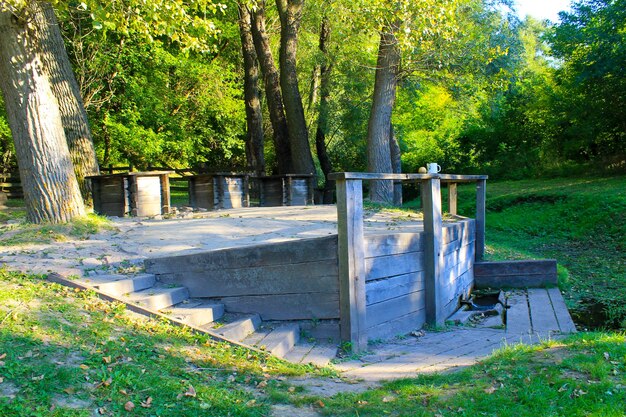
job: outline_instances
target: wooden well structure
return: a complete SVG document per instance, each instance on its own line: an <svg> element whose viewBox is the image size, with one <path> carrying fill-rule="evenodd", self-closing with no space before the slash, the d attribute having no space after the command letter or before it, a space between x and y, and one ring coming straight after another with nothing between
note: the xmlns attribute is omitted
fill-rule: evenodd
<svg viewBox="0 0 626 417"><path fill-rule="evenodd" d="M323 237L216 250L199 253L145 260L146 271L155 274L160 281L185 285L192 297L207 297L223 303L228 311L240 313L259 313L264 320L328 320L337 325L342 341L349 342L355 351L366 350L368 340L393 337L420 328L425 324L440 325L459 305L461 299L467 297L474 284L474 261L483 258L484 248L486 175L334 173L328 178L336 181L337 197L338 234ZM423 229L399 230L365 233L363 219L363 181L370 180L416 182L420 184L424 216ZM456 215L457 183L476 183L476 217L472 219ZM448 196L453 220L443 222L441 190L441 183L448 184Z"/></svg>
<svg viewBox="0 0 626 417"><path fill-rule="evenodd" d="M149 171L147 172L136 172L90 176L85 177L91 181L94 210L97 214L122 217L127 216L153 216L170 213L170 198L169 175L172 171Z"/></svg>
<svg viewBox="0 0 626 417"><path fill-rule="evenodd" d="M195 208L216 209L225 209L247 207L249 206L249 175L235 173L222 172L218 173L210 173L193 175L185 177L188 181L189 202L191 206Z"/></svg>
<svg viewBox="0 0 626 417"><path fill-rule="evenodd" d="M284 174L286 175L260 176L254 178L258 185L259 199L259 203L261 207L278 206L289 206L308 205L313 204L314 194L314 184L315 176L311 174Z"/></svg>

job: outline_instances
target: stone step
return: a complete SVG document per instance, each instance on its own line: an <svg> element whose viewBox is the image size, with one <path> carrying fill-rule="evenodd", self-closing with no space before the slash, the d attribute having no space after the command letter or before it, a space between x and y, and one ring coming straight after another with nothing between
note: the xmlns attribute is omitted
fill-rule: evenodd
<svg viewBox="0 0 626 417"><path fill-rule="evenodd" d="M253 339L258 339L255 334L250 335L249 337L243 340L243 343L252 344L258 348L266 351L277 357L284 357L294 346L298 342L300 335L300 328L298 324L290 323L291 324L280 325L276 327L268 329L264 331L264 337L258 341Z"/></svg>
<svg viewBox="0 0 626 417"><path fill-rule="evenodd" d="M162 313L167 315L186 324L197 326L205 325L213 322L224 316L224 305L222 304L207 302L206 301L190 299L161 311Z"/></svg>
<svg viewBox="0 0 626 417"><path fill-rule="evenodd" d="M126 296L130 301L143 307L151 310L158 311L182 302L188 298L188 291L186 287L170 287L157 284L154 287L136 292L131 293Z"/></svg>
<svg viewBox="0 0 626 417"><path fill-rule="evenodd" d="M120 275L121 279L115 279L105 282L97 282L94 286L104 293L115 296L119 296L134 292L135 292L150 288L156 284L156 277L152 274L141 274L129 278L125 276ZM99 277L99 281L103 280ZM112 277L117 277L114 274Z"/></svg>
<svg viewBox="0 0 626 417"><path fill-rule="evenodd" d="M323 366L327 366L332 360L336 358L338 348L336 344L318 343L311 350L303 359L302 362L306 364L311 363L314 365L322 367Z"/></svg>
<svg viewBox="0 0 626 417"><path fill-rule="evenodd" d="M253 314L251 315L244 315L218 328L207 327L207 330L211 330L231 340L242 341L248 336L256 331L261 325L261 317L257 314Z"/></svg>

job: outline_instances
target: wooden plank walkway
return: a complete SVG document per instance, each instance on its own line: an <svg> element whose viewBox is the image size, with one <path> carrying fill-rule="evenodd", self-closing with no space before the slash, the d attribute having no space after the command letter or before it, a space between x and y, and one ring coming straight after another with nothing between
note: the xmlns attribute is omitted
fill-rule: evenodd
<svg viewBox="0 0 626 417"><path fill-rule="evenodd" d="M455 327L444 331L436 332L428 331L421 337L410 336L369 347L369 353L357 359L341 362L334 365L344 376L369 381L387 380L414 376L423 373L448 371L460 367L472 365L500 348L520 343L533 344L549 339L557 338L576 331L575 326L568 312L561 294L558 289L533 288L526 290L517 290L507 293L508 303L510 307L507 311L507 322L505 327Z"/></svg>

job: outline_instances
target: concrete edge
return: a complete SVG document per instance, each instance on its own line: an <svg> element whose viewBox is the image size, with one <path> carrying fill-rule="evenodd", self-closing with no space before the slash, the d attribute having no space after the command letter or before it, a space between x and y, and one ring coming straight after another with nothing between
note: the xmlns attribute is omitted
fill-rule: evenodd
<svg viewBox="0 0 626 417"><path fill-rule="evenodd" d="M84 291L92 291L102 300L111 302L115 301L124 304L128 310L152 318L164 319L178 327L185 327L189 328L196 333L208 335L213 340L227 343L269 356L273 356L270 353L228 338L213 332L183 322L156 311L151 310L138 305L115 297L104 293L93 287L83 284L79 282L70 280L57 273L53 272L46 276L47 281Z"/></svg>

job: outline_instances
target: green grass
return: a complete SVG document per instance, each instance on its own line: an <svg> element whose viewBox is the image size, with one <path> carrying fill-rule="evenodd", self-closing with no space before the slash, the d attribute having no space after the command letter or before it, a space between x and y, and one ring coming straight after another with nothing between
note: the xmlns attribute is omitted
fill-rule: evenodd
<svg viewBox="0 0 626 417"><path fill-rule="evenodd" d="M65 241L69 239L79 239L83 240L87 239L92 235L102 230L109 230L113 227L110 222L104 217L93 214L73 219L70 223L56 224L45 223L41 224L33 224L25 222L25 216L16 216L14 211L10 216L15 220L19 220L19 223L0 226L0 247L4 246L26 244L47 244L55 242Z"/></svg>
<svg viewBox="0 0 626 417"><path fill-rule="evenodd" d="M280 375L300 375L314 370L309 367L291 365L266 355L220 343L163 322L134 317L126 313L122 305L104 302L87 292L82 292L46 282L39 277L0 271L0 416L92 416L97 409L101 415L166 416L263 416L268 414L268 402L263 392L254 389L260 381L266 381L270 390L281 385L275 378ZM127 413L124 408L130 400L134 405L133 413Z"/></svg>
<svg viewBox="0 0 626 417"><path fill-rule="evenodd" d="M494 182L487 182L487 207L486 234L488 259L556 258L559 265L559 286L565 293L568 306L573 309L578 322L590 327L626 328L626 247L626 176L588 178L582 176L574 178ZM472 187L459 187L459 213L473 217L474 193Z"/></svg>

